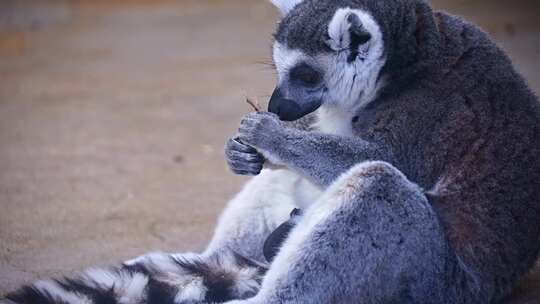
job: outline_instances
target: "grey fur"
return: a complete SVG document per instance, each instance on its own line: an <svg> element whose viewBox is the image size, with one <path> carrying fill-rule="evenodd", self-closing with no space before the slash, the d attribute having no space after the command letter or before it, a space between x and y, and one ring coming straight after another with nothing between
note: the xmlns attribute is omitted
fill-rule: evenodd
<svg viewBox="0 0 540 304"><path fill-rule="evenodd" d="M355 137L350 138L287 128L275 115L267 113L249 113L241 122L239 140L254 147L271 161L283 164L326 189L355 164L368 160L382 160L390 163L421 189L410 199L404 179L384 169L381 177L367 177L374 186L378 194L370 198L365 192L363 176L342 188L355 194L344 203L351 208L334 210L335 217L359 215L363 220L347 226L340 221L323 221L297 249L296 263L272 285L265 280L258 297L241 303L411 303L497 303L507 295L518 279L532 267L540 249L540 111L538 99L515 70L507 56L481 30L457 17L434 11L422 0L364 0L318 1L306 0L295 7L280 23L275 40L311 55L328 52L324 44L324 31L337 7L359 8L372 14L383 30L387 60L381 75L387 83L375 100L356 113L358 119L353 125ZM366 235L371 236L379 245L370 247L355 241ZM387 261L383 268L372 269L371 259ZM407 240L395 248L391 240L398 234ZM400 202L410 207L410 212L391 208ZM393 224L382 226L364 224L386 222L393 218ZM327 244L339 246L337 239L348 243L338 250ZM403 228L427 226L427 231ZM396 196L389 203L387 195ZM373 272L363 272L366 267Z"/></svg>
<svg viewBox="0 0 540 304"><path fill-rule="evenodd" d="M235 303L362 303L370 304L389 303L466 303L455 300L455 289L447 285L449 279L461 270L456 269L447 247L439 221L420 188L406 179L398 170L383 162L368 162L356 166L345 176L328 189L327 195L312 208L308 209L305 218L298 222L298 227L309 224L305 219L316 216L320 207L328 207L331 212L321 220L316 222L303 242L291 252L282 252L291 244L286 243L274 261L260 292L256 297ZM288 267L276 276L274 267L288 261ZM289 240L297 238L298 230L293 230Z"/></svg>

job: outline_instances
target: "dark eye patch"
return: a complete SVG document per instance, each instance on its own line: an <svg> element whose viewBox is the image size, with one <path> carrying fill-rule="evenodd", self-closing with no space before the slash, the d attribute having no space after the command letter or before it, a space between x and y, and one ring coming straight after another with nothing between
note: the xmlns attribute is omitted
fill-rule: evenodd
<svg viewBox="0 0 540 304"><path fill-rule="evenodd" d="M306 85L310 86L314 86L318 84L322 81L322 74L318 71L312 67L305 63L301 63L290 70L289 76L291 80L301 82Z"/></svg>

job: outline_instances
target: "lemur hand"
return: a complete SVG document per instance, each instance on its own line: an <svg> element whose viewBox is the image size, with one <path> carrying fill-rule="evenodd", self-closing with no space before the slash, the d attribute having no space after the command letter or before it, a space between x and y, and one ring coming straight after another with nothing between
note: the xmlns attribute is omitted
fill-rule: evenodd
<svg viewBox="0 0 540 304"><path fill-rule="evenodd" d="M262 155L258 153L256 149L252 147L242 143L238 138L233 138L228 140L225 148L225 152L226 160L228 164L230 169L236 174L243 175L255 175L259 174L262 169L265 160Z"/></svg>
<svg viewBox="0 0 540 304"><path fill-rule="evenodd" d="M269 159L268 155L283 136L285 128L283 124L279 119L277 115L267 112L253 112L246 115L241 121L238 133L238 137L241 142L247 145L254 147L268 159Z"/></svg>
<svg viewBox="0 0 540 304"><path fill-rule="evenodd" d="M237 137L228 141L226 148L226 156L229 166L234 173L245 175L258 175L262 169L264 162L270 168L281 168L281 164L274 155L273 150L280 140L284 135L284 127L277 115L267 112L254 112L246 115L241 121Z"/></svg>

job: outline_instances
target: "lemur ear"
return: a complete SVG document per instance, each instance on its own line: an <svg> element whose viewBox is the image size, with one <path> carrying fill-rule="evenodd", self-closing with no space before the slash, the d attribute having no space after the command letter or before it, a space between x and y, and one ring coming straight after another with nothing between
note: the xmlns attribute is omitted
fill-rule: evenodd
<svg viewBox="0 0 540 304"><path fill-rule="evenodd" d="M302 2L304 0L269 0L281 11L282 15L285 15L290 11L298 4Z"/></svg>
<svg viewBox="0 0 540 304"><path fill-rule="evenodd" d="M356 12L351 9L347 8L337 10L328 26L328 37L327 44L331 49L336 51L349 50L354 58L350 58L353 60L357 57L359 46L366 43L371 39L371 35L363 25L359 16Z"/></svg>

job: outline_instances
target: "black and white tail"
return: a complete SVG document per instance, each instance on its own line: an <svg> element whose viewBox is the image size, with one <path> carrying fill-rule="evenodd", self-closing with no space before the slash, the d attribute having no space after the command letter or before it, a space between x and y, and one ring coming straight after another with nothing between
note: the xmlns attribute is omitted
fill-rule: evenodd
<svg viewBox="0 0 540 304"><path fill-rule="evenodd" d="M209 256L205 256L194 254L176 254L152 253L124 263L120 266L106 269L88 269L74 278L55 279L39 281L7 295L4 299L0 299L0 304L125 304L131 303L142 304L172 304L219 303L234 299L244 299L254 296L259 289L263 277L267 269L266 265L244 257L231 251L223 251Z"/></svg>

